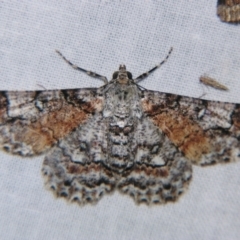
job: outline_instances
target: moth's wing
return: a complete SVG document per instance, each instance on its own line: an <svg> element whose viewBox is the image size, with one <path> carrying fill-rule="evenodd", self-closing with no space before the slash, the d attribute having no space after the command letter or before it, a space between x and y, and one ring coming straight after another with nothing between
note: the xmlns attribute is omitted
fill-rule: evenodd
<svg viewBox="0 0 240 240"><path fill-rule="evenodd" d="M217 14L220 18L221 20L225 22L232 23L237 24L235 23L240 23L240 0L218 0L217 7Z"/></svg>
<svg viewBox="0 0 240 240"><path fill-rule="evenodd" d="M168 137L182 152L185 156L194 163L200 165L206 165L218 163L224 163L240 160L240 143L239 139L240 135L240 104L227 103L203 100L152 91L144 91L141 103L145 113L149 119L165 133Z"/></svg>
<svg viewBox="0 0 240 240"><path fill-rule="evenodd" d="M27 91L23 92L19 91L4 91L0 92L0 147L7 152L24 156L31 156L43 153L72 131L78 126L88 120L89 117L95 112L101 110L102 99L97 97L96 93L97 89L80 89L78 90L65 90L43 91Z"/></svg>
<svg viewBox="0 0 240 240"><path fill-rule="evenodd" d="M112 192L115 188L116 179L112 171L107 169L104 165L108 157L108 141L107 130L108 126L105 121L101 113L95 113L94 117L90 117L87 122L83 123L58 143L47 155L44 161L42 171L45 178L45 184L47 188L53 192L56 197L63 197L70 202L75 202L81 205L88 203L96 203L105 194Z"/></svg>
<svg viewBox="0 0 240 240"><path fill-rule="evenodd" d="M134 137L137 141L137 145L133 151L135 154L134 167L124 172L118 183L117 187L120 192L130 195L136 203L145 203L149 205L154 204L161 204L171 201L176 201L182 193L186 191L190 182L192 174L192 169L191 164L160 129L154 125L148 117L144 117L138 122Z"/></svg>

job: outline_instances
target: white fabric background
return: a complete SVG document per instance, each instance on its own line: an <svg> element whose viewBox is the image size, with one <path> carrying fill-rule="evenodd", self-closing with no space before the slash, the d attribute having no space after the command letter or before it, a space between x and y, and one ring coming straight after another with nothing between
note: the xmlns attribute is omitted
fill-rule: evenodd
<svg viewBox="0 0 240 240"><path fill-rule="evenodd" d="M154 90L198 97L207 92L205 99L240 102L240 75L240 26L221 23L216 14L216 0L160 0L104 1L16 0L0 1L0 90L33 90L45 88L50 89L93 87L100 86L102 82L72 69L55 53L55 49L60 50L69 59L83 68L97 72L110 78L113 72L118 69L119 64L125 63L135 77L149 69L164 59L171 46L175 49L166 64L140 84L144 87ZM0 175L0 239L151 239L237 239L240 234L240 163L236 163L205 168L193 167L193 178L188 192L176 203L152 207L136 206L131 198L117 193L105 197L95 206L80 207L73 204L68 204L63 200L54 198L50 192L45 190L40 170L44 156L30 159L24 159L1 152ZM203 87L199 84L199 76L205 73L214 77L229 87L230 91L225 92Z"/></svg>

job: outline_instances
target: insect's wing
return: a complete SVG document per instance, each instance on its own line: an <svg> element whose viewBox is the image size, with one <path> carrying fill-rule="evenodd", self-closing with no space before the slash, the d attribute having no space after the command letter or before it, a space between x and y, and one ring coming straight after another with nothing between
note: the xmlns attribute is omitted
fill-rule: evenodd
<svg viewBox="0 0 240 240"><path fill-rule="evenodd" d="M132 167L125 169L117 185L118 190L122 193L130 195L137 204L144 203L149 205L154 204L162 204L171 201L176 201L182 193L186 191L190 182L192 174L192 169L191 164L178 149L158 127L154 125L150 118L141 113L140 117L136 117L134 121L134 129L132 139L131 151L134 157L134 164Z"/></svg>
<svg viewBox="0 0 240 240"><path fill-rule="evenodd" d="M73 156L67 154L67 151L64 147L62 142L60 146L53 147L53 149L45 158L42 169L42 172L45 179L45 185L47 189L51 190L56 197L61 197L65 198L68 202L75 202L81 205L88 203L95 203L99 200L106 194L112 192L115 188L115 184L116 180L112 172L107 169L99 162L94 162L94 161L89 164L86 163L84 164L77 162L74 157L81 151L80 147L73 142L71 144L71 150L77 152ZM75 139L67 139L70 140L77 140Z"/></svg>
<svg viewBox="0 0 240 240"><path fill-rule="evenodd" d="M10 153L25 156L31 156L43 153L52 148L49 152L44 161L42 171L46 181L46 186L52 190L56 196L62 196L71 201L75 201L81 204L88 202L96 202L106 192L110 192L113 188L115 181L110 172L105 169L101 164L101 160L105 157L103 153L106 146L100 145L106 142L106 131L101 112L103 108L103 98L97 93L98 89L77 89L75 90L34 91L24 92L16 92L8 91L0 92L0 146Z"/></svg>
<svg viewBox="0 0 240 240"><path fill-rule="evenodd" d="M79 125L88 120L94 112L101 110L102 99L96 97L96 89L79 90L65 90L43 91L27 91L23 92L9 91L4 91L0 92L0 147L7 152L24 156L31 156L40 154L46 151L63 138Z"/></svg>
<svg viewBox="0 0 240 240"><path fill-rule="evenodd" d="M218 0L217 7L217 14L220 18L222 21L230 23L240 23L240 0Z"/></svg>
<svg viewBox="0 0 240 240"><path fill-rule="evenodd" d="M145 91L142 100L142 106L146 115L154 124L154 125L159 127L187 158L197 165L205 165L235 161L240 159L240 143L239 139L240 133L240 105L238 104L209 101L174 95L151 91Z"/></svg>
<svg viewBox="0 0 240 240"><path fill-rule="evenodd" d="M75 202L81 205L88 203L96 203L105 194L112 192L115 188L116 179L113 171L112 171L103 165L108 161L108 125L101 112L94 114L94 117L90 117L87 122L80 125L58 143L47 155L43 163L42 172L45 178L46 187L53 192L56 197L63 197L70 202Z"/></svg>
<svg viewBox="0 0 240 240"><path fill-rule="evenodd" d="M143 131L139 134L135 167L125 172L119 181L117 186L120 192L131 196L137 204L141 203L145 203L149 205L154 204L162 204L171 201L176 201L182 193L186 192L192 176L192 168L191 164L166 136L162 132L151 126L151 130L146 129L148 119L144 119L144 123L140 122L138 128L142 127Z"/></svg>

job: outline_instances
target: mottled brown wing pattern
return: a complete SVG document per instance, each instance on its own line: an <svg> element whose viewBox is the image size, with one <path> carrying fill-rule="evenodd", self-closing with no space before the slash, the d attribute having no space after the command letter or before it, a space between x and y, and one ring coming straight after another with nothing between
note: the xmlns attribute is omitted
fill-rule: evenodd
<svg viewBox="0 0 240 240"><path fill-rule="evenodd" d="M240 132L240 105L236 104L210 101L190 98L181 96L150 91L145 91L142 101L143 110L155 125L159 127L178 148L192 163L203 166L218 163L223 163L240 160L240 144L239 140Z"/></svg>
<svg viewBox="0 0 240 240"><path fill-rule="evenodd" d="M112 173L102 166L101 163L91 161L84 164L79 164L79 159L75 160L74 156L79 157L76 153L71 152L71 149L65 149L61 144L65 138L71 139L71 146L76 141L76 149L81 148L80 139L76 139L71 135L77 132L76 130L79 126L91 121L93 115L102 111L103 105L103 99L97 95L97 89L79 89L75 90L34 91L25 92L7 91L0 92L0 145L2 149L10 153L25 156L33 156L48 152L43 164L42 172L45 178L45 186L52 191L55 196L67 198L71 202L76 202L80 204L91 203L97 202L103 193L112 191L115 179L112 177ZM88 129L88 136L91 129ZM68 156L69 151L72 155Z"/></svg>
<svg viewBox="0 0 240 240"><path fill-rule="evenodd" d="M217 14L220 18L222 21L230 23L239 23L240 21L240 0L218 0L217 7Z"/></svg>
<svg viewBox="0 0 240 240"><path fill-rule="evenodd" d="M95 89L91 90L84 90L85 97L80 90L66 90L44 91L28 91L24 92L6 91L0 92L0 145L2 149L10 153L25 156L30 156L39 155L49 149L61 139L68 134L80 124L84 123L97 109L98 107L101 108L101 100L94 97Z"/></svg>

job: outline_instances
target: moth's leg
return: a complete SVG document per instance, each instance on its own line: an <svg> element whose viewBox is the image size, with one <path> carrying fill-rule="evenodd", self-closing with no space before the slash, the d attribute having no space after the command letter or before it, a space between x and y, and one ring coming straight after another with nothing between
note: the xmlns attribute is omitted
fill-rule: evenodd
<svg viewBox="0 0 240 240"><path fill-rule="evenodd" d="M83 72L87 74L92 77L101 79L106 85L108 82L107 78L106 77L96 73L89 71L79 67L76 65L72 63L64 57L62 53L60 51L56 50L57 53L62 57L64 61L70 65L70 66L76 70L82 71Z"/></svg>
<svg viewBox="0 0 240 240"><path fill-rule="evenodd" d="M144 79L145 78L154 71L160 67L166 62L170 55L173 49L172 47L171 47L167 55L163 61L151 69L149 71L142 74L135 79L134 82L137 83Z"/></svg>

